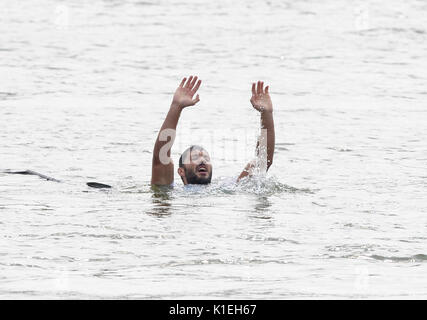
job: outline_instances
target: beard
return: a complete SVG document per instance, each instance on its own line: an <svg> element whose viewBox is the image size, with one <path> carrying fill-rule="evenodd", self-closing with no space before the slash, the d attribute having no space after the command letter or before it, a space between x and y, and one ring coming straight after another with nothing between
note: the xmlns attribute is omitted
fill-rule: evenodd
<svg viewBox="0 0 427 320"><path fill-rule="evenodd" d="M211 183L212 173L212 169L211 171L208 177L198 177L194 171L186 170L188 169L184 168L186 179L188 184L207 184Z"/></svg>

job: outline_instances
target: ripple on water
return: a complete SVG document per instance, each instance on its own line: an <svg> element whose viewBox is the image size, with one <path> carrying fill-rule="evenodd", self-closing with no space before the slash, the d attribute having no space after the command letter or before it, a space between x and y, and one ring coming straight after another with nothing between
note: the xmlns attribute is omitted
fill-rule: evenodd
<svg viewBox="0 0 427 320"><path fill-rule="evenodd" d="M401 257L395 256L389 256L373 255L369 256L373 259L382 261L397 262L423 262L427 261L427 255L425 254L415 254L415 255L404 257L406 256Z"/></svg>

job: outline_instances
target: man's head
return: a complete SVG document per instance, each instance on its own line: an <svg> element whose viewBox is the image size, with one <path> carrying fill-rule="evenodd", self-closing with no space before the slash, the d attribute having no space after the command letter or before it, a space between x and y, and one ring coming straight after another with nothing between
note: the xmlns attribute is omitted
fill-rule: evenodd
<svg viewBox="0 0 427 320"><path fill-rule="evenodd" d="M181 156L179 160L179 164L178 173L181 177L184 184L208 184L211 182L212 174L212 166L210 162L210 157L206 150L202 146L193 145L184 151Z"/></svg>

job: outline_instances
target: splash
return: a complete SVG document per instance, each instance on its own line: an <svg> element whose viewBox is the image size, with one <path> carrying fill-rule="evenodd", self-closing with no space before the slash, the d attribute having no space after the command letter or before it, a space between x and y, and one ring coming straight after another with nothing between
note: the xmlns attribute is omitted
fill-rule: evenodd
<svg viewBox="0 0 427 320"><path fill-rule="evenodd" d="M221 195L230 194L228 195L249 194L260 195L265 196L276 195L284 193L313 193L312 190L305 188L296 188L279 182L275 176L268 177L265 175L256 175L244 178L238 182L236 178L224 177L215 178L210 185L187 185L175 187L171 192L176 195L187 195L187 196L204 194L205 195Z"/></svg>
<svg viewBox="0 0 427 320"><path fill-rule="evenodd" d="M299 188L293 187L283 183L279 182L275 176L268 177L264 174L254 176L242 179L237 185L236 190L243 193L250 193L260 195L272 195L284 193L313 193L313 191L307 188Z"/></svg>

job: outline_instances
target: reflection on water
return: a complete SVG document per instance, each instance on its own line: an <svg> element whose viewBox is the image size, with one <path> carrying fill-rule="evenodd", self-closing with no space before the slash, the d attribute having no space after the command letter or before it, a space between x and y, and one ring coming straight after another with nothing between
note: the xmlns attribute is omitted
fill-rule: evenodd
<svg viewBox="0 0 427 320"><path fill-rule="evenodd" d="M171 207L172 193L173 189L171 187L157 186L151 186L152 193L151 197L153 205L151 209L147 211L147 213L161 217L166 216L171 214Z"/></svg>
<svg viewBox="0 0 427 320"><path fill-rule="evenodd" d="M267 211L268 213L268 210L271 206L272 204L270 200L269 201L268 196L258 196L256 200L255 209L255 211L263 212Z"/></svg>
<svg viewBox="0 0 427 320"><path fill-rule="evenodd" d="M389 297L426 298L426 160L427 148L426 103L427 38L425 1L370 1L368 7L350 0L300 1L274 0L253 2L221 0L201 2L189 0L147 1L127 0L113 1L3 0L0 12L0 170L33 170L68 182L60 184L24 176L0 175L0 298L222 298L249 299ZM177 164L180 152L192 144L203 144L211 153L215 175L212 185L201 188L183 187L177 174L173 191L149 188L153 143L170 104L170 98L180 79L195 72L203 79L199 105L183 110L172 155ZM266 178L246 179L237 184L226 177L236 177L249 159L232 160L240 154L253 155L260 119L250 104L250 83L262 79L269 83L275 108L276 144L275 160ZM115 186L111 191L82 191L85 182L98 180ZM220 132L224 140L201 132ZM66 269L66 287L59 285Z"/></svg>

